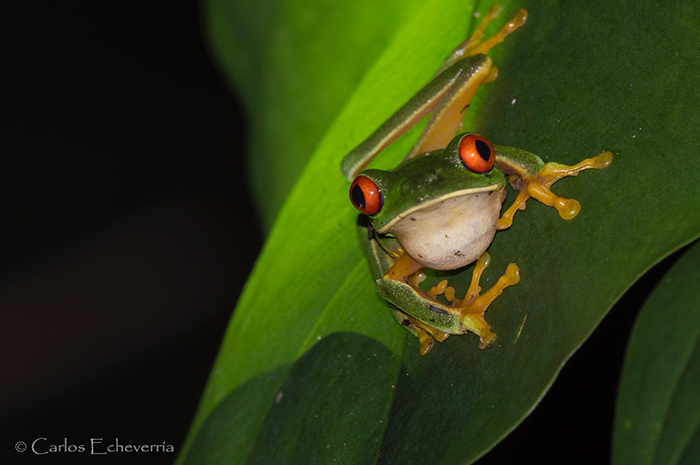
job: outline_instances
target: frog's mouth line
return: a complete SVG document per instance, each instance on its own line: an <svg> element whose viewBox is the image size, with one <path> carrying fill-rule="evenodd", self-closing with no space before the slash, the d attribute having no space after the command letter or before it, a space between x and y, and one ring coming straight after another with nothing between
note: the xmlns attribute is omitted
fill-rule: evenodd
<svg viewBox="0 0 700 465"><path fill-rule="evenodd" d="M504 185L500 183L479 188L466 189L453 192L435 199L428 200L413 207L398 215L385 225L376 231L381 234L386 234L392 226L404 218L417 211L428 208L450 199L467 195L478 194L484 192L489 192L498 190L504 188Z"/></svg>

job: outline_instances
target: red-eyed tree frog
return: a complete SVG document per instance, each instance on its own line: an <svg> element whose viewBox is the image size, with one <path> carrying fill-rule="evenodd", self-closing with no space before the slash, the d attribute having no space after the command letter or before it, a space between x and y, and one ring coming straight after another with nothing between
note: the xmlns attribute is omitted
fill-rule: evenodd
<svg viewBox="0 0 700 465"><path fill-rule="evenodd" d="M351 183L350 200L357 209L369 217L369 224L361 234L364 250L375 278L378 293L389 302L395 319L419 339L421 355L428 353L436 341L442 342L450 335L472 332L480 337L479 348L489 348L497 337L483 317L487 308L506 288L520 281L519 268L511 262L493 287L482 293L478 282L489 261L487 250L497 230L510 228L517 209L523 209L528 198L532 197L546 205L555 207L562 219L571 220L580 210L579 201L558 197L550 191L551 185L560 179L590 168L603 169L612 163L612 153L607 151L572 166L543 162L537 155L518 148L495 145L483 137L468 133L458 134L462 126L463 116L479 86L497 79L497 69L487 55L489 50L526 22L527 12L522 8L492 37L484 40L484 29L500 12L500 6L495 4L477 27L474 33L451 53L433 79L363 142L345 156L340 169ZM417 143L399 166L393 170L363 169L378 153L431 111L431 116ZM425 278L422 269L455 270L475 262L470 286L463 298L458 298L445 279L426 292L418 286ZM506 190L506 178L519 193L513 204L501 215Z"/></svg>

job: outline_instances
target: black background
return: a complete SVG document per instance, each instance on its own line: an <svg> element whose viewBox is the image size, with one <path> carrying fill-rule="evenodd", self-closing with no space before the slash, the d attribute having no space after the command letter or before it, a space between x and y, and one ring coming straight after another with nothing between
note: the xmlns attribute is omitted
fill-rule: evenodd
<svg viewBox="0 0 700 465"><path fill-rule="evenodd" d="M2 379L0 401L3 463L102 461L124 463L125 457L87 457L72 453L39 457L13 451L16 441L47 437L52 443L98 437L133 443L167 443L179 448L189 425L233 307L262 242L245 181L245 120L241 106L221 78L206 47L197 2L170 2L169 6L73 1L69 6L2 6L2 143L0 255L0 338ZM638 307L674 256L638 282L563 370L553 388L529 419L479 463L497 464L531 460L541 463L608 463L617 380L629 331ZM176 454L129 455L128 463L172 463Z"/></svg>

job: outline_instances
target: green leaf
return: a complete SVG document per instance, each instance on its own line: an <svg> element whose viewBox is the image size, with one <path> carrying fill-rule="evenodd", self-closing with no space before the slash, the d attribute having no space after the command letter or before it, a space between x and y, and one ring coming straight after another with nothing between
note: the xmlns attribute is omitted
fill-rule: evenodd
<svg viewBox="0 0 700 465"><path fill-rule="evenodd" d="M249 156L251 183L265 229L269 229L304 165L351 93L394 35L397 28L415 13L419 0L383 0L379 6L375 0L356 0L345 2L325 0L258 0L254 1L208 0L205 4L205 16L213 49L225 73L238 89L246 105L251 125Z"/></svg>
<svg viewBox="0 0 700 465"><path fill-rule="evenodd" d="M500 70L499 80L480 89L469 111L466 126L499 144L516 146L538 154L544 159L571 164L606 149L616 154L611 167L558 182L554 191L581 201L584 210L573 221L562 221L553 209L531 201L508 231L498 233L491 247L492 264L483 277L483 288L493 283L511 261L520 265L523 280L494 301L486 317L500 337L491 349L479 352L475 335L453 336L424 357L419 356L417 342L395 322L375 289L355 235L357 216L347 200L348 185L339 173L340 159L430 79L443 59L474 25L468 1L444 0L413 5L347 99L323 137L287 199L238 304L181 457L181 463L295 462L298 447L319 463L467 463L481 456L517 425L538 403L567 359L580 346L623 292L656 262L700 234L700 184L696 179L700 166L697 149L700 97L694 86L700 69L696 7L675 2L556 2L507 2L502 22L520 5L530 10L529 22L491 54ZM392 166L399 161L417 134L413 131L382 154L376 166ZM253 131L271 135L283 129L255 118ZM288 14L306 15L313 8L300 1ZM467 270L450 279L463 289L471 273ZM335 50L340 59L355 53L351 42ZM317 80L312 91L323 93L334 83ZM281 77L291 69L266 67L266 72ZM479 4L482 15L489 5Z"/></svg>
<svg viewBox="0 0 700 465"><path fill-rule="evenodd" d="M639 465L693 464L700 463L700 396L700 296L697 291L700 286L700 243L696 243L671 269L649 297L637 319L628 348L620 387L615 428L614 463Z"/></svg>

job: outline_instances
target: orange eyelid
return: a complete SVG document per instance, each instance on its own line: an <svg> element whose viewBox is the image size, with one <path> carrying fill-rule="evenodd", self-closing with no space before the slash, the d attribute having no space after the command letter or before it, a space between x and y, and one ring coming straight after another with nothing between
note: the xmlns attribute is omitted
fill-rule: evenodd
<svg viewBox="0 0 700 465"><path fill-rule="evenodd" d="M350 188L349 195L353 206L363 213L370 215L378 213L382 206L382 194L376 183L369 178L361 175L356 178Z"/></svg>
<svg viewBox="0 0 700 465"><path fill-rule="evenodd" d="M493 167L495 159L495 152L492 144L487 139L477 135L469 134L462 138L459 145L459 154L462 161L469 170L479 173L483 173L490 170Z"/></svg>

